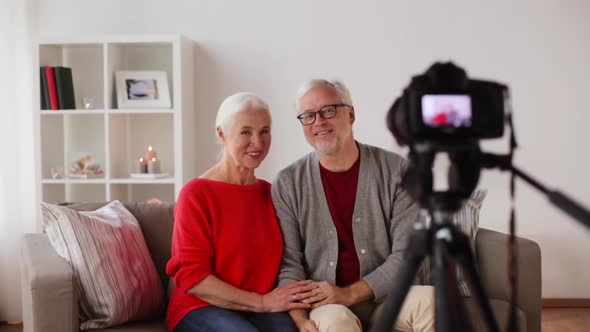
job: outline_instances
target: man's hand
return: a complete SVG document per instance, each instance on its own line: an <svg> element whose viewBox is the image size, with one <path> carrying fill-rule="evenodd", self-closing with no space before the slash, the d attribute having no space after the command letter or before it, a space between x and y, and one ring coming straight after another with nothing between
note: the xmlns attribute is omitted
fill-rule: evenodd
<svg viewBox="0 0 590 332"><path fill-rule="evenodd" d="M326 281L318 281L311 284L316 288L301 296L308 298L301 302L312 304L311 309L313 309L325 304L338 304L348 306L368 300L373 299L374 295L372 290L369 286L367 282L363 280L360 280L344 288L338 287Z"/></svg>
<svg viewBox="0 0 590 332"><path fill-rule="evenodd" d="M354 301L352 297L352 293L348 287L344 288L338 287L326 281L320 281L318 282L314 282L315 288L309 292L310 297L301 302L306 303L312 304L311 308L313 309L325 304L338 304L346 306L354 305Z"/></svg>

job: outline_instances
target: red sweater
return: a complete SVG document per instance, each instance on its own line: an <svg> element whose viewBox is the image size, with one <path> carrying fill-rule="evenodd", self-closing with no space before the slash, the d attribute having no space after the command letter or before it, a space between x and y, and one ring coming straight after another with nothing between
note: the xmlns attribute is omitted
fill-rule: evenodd
<svg viewBox="0 0 590 332"><path fill-rule="evenodd" d="M211 274L231 285L247 291L265 294L272 290L276 279L283 250L283 243L276 215L272 203L269 183L260 179L253 185L239 185L199 178L191 181L183 187L175 207L171 258L166 267L167 273L174 278L177 287L174 291L168 304L167 319L168 328L172 332L178 323L189 311L211 305L203 300L186 292L206 277Z"/></svg>

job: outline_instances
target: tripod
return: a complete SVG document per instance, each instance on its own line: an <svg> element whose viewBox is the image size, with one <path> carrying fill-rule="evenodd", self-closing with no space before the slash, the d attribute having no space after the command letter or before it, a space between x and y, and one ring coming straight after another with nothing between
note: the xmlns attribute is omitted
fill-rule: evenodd
<svg viewBox="0 0 590 332"><path fill-rule="evenodd" d="M383 313L377 320L372 330L374 332L391 332L394 322L398 315L407 293L413 282L422 262L426 256L432 256L434 260L435 302L435 328L437 332L464 331L472 331L471 322L466 317L466 309L460 295L456 284L455 269L455 262L461 267L473 292L474 297L488 329L493 332L499 331L498 326L475 267L474 259L467 236L456 229L452 222L453 213L461 208L461 198L451 196L449 193L433 193L429 200L429 211L433 221L430 226L415 223L413 232L410 237L404 264L397 283L383 305Z"/></svg>
<svg viewBox="0 0 590 332"><path fill-rule="evenodd" d="M400 274L398 282L383 305L383 313L377 320L372 330L374 332L390 332L394 322L398 315L406 295L425 256L433 256L435 263L435 327L437 332L458 331L471 331L472 327L466 318L465 309L457 289L453 263L457 261L462 268L473 291L477 306L483 315L485 323L490 331L497 332L498 326L477 273L471 249L467 237L456 229L451 222L452 214L460 208L461 200L448 193L433 193L428 202L428 208L434 222L429 228L416 223L409 241L405 263ZM479 166L486 168L497 168L503 171L510 170L513 174L526 182L547 196L548 201L579 222L590 228L590 211L561 192L546 187L518 168L512 165L511 156L485 153L479 155ZM518 328L514 321L510 327L513 332Z"/></svg>

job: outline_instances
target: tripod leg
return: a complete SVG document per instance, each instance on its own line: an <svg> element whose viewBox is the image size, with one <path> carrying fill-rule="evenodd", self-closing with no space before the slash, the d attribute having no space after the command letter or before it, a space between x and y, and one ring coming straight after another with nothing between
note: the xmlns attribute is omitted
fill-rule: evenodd
<svg viewBox="0 0 590 332"><path fill-rule="evenodd" d="M479 277L476 269L475 268L475 262L467 236L455 230L456 247L454 250L461 267L466 276L470 286L473 291L473 295L486 323L488 330L494 332L498 332L499 330L498 325Z"/></svg>
<svg viewBox="0 0 590 332"><path fill-rule="evenodd" d="M427 253L426 251L429 246L429 231L421 225L416 224L413 232L410 238L402 268L394 287L384 301L381 314L376 320L371 332L391 332L403 304L406 296L414 280L422 261Z"/></svg>
<svg viewBox="0 0 590 332"><path fill-rule="evenodd" d="M460 331L472 331L469 321L466 317L466 312L458 290L455 274L455 265L451 263L451 254L448 246L452 245L453 239L450 232L445 229L445 225L436 231L433 246L433 253L435 265L434 273L435 283L435 318L436 316L435 326L437 332Z"/></svg>

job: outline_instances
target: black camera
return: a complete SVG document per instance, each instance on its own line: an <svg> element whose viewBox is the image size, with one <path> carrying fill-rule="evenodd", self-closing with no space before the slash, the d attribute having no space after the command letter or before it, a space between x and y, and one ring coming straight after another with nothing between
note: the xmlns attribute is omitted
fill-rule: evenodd
<svg viewBox="0 0 590 332"><path fill-rule="evenodd" d="M419 204L428 208L444 209L456 211L461 205L461 200L468 198L475 188L479 180L482 163L482 154L479 147L479 139L490 138L499 138L503 136L508 102L508 86L495 82L469 79L462 68L449 62L432 64L425 73L413 77L410 83L392 105L387 116L387 124L399 145L410 147L409 164L402 177L402 184ZM434 192L432 168L435 157L438 152L447 152L451 163L448 173L449 190L445 192Z"/></svg>
<svg viewBox="0 0 590 332"><path fill-rule="evenodd" d="M460 142L466 139L498 138L503 136L505 115L505 101L508 91L507 86L495 82L469 79L463 69L450 62L446 63L435 63L423 74L413 77L410 84L403 92L402 96L397 99L389 111L387 121L388 126L400 145L407 145L427 141L435 141L439 143L454 142Z"/></svg>

